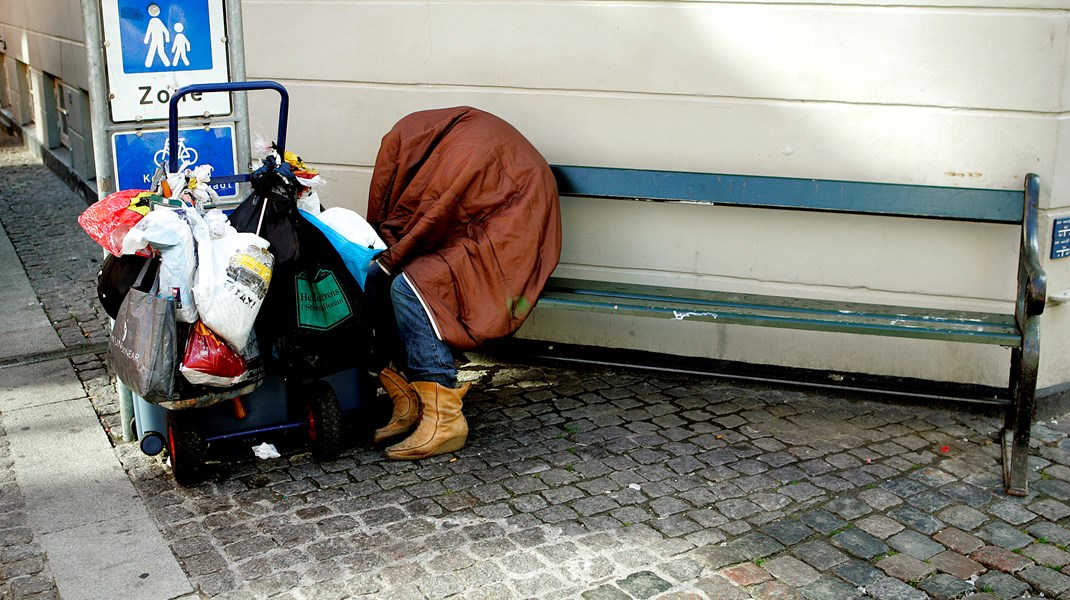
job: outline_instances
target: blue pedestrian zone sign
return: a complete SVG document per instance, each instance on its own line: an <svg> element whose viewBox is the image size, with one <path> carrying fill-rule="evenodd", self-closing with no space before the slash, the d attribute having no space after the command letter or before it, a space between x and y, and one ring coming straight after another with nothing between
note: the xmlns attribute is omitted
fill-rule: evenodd
<svg viewBox="0 0 1070 600"><path fill-rule="evenodd" d="M229 82L229 70L223 0L100 0L105 43L109 100L113 121L117 123L168 119L169 99L179 88L194 84ZM185 95L179 105L179 117L219 116L231 113L229 93Z"/></svg>
<svg viewBox="0 0 1070 600"><path fill-rule="evenodd" d="M117 190L150 189L153 176L159 166L167 167L169 159L168 130L164 129L138 132L121 132L113 135L113 152ZM207 164L213 166L213 178L237 174L234 129L233 124L213 125L207 129L203 127L179 128L178 165L180 170ZM211 184L221 198L236 198L238 194L235 183Z"/></svg>
<svg viewBox="0 0 1070 600"><path fill-rule="evenodd" d="M208 0L184 0L180 2L147 2L143 0L118 0L123 69L125 73L149 73L165 71L203 70L212 68L211 37Z"/></svg>

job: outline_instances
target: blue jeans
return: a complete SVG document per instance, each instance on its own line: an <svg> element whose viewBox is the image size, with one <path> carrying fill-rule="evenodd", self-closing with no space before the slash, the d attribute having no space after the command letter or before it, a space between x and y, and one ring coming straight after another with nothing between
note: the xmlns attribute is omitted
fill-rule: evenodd
<svg viewBox="0 0 1070 600"><path fill-rule="evenodd" d="M452 350L448 345L437 337L431 322L423 306L404 275L398 275L391 282L390 295L400 336L406 352L406 377L413 382L417 381L434 382L449 388L457 388L457 371Z"/></svg>

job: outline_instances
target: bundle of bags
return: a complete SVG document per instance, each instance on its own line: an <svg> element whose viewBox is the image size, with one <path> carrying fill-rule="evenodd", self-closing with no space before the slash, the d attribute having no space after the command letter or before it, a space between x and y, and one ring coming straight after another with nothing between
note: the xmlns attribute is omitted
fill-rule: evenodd
<svg viewBox="0 0 1070 600"><path fill-rule="evenodd" d="M205 208L219 199L210 185L211 166L206 165L161 178L149 191L131 190L114 193L90 206L78 219L84 230L110 253L98 275L98 293L105 310L116 320L108 356L117 375L130 389L152 402L168 402L176 399L176 372L194 386L226 387L257 382L264 376L252 327L270 283L274 259L268 249L268 242L255 234L237 232L219 208Z"/></svg>
<svg viewBox="0 0 1070 600"><path fill-rule="evenodd" d="M157 173L151 190L117 191L89 207L78 219L83 229L109 253L98 276L98 296L107 313L115 319L109 352L110 365L124 384L148 401L167 404L200 392L182 383L219 389L260 383L265 373L254 328L275 271L289 260L293 250L283 244L273 248L267 239L279 240L263 225L264 215L256 190L236 211L256 207L256 227L245 221L238 232L222 209L212 208L219 200L210 185L212 166L203 165L174 174ZM259 152L263 166L256 172L297 184L286 201L329 231L333 245L354 244L365 250L385 247L364 219L353 211L337 207L321 212L317 188L323 181L319 174L290 151L280 157L271 144Z"/></svg>
<svg viewBox="0 0 1070 600"><path fill-rule="evenodd" d="M282 154L271 148L262 159L262 166L253 172L250 181L253 191L230 215L231 224L240 231L252 231L269 241L275 260L272 286L261 310L256 329L262 343L271 348L272 366L290 380L314 380L354 367L369 367L374 361L374 327L364 308L364 276L373 257L386 246L371 227L358 213L337 207L322 211L315 191L320 177L297 156L289 152Z"/></svg>

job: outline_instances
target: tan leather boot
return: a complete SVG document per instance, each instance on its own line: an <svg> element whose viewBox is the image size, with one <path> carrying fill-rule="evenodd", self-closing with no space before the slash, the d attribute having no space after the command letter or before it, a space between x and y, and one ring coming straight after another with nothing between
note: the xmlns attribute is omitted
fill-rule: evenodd
<svg viewBox="0 0 1070 600"><path fill-rule="evenodd" d="M414 382L412 385L419 397L421 405L421 415L416 430L407 438L401 442L387 448L385 452L386 457L393 460L414 460L456 451L463 447L467 441L468 427L462 412L462 400L471 385L467 383L458 388L450 388L431 382Z"/></svg>
<svg viewBox="0 0 1070 600"><path fill-rule="evenodd" d="M385 369L378 375L381 384L393 403L393 411L390 421L384 426L374 431L373 442L379 444L399 435L407 433L414 427L419 417L420 402L416 392L407 380L399 373L390 369Z"/></svg>

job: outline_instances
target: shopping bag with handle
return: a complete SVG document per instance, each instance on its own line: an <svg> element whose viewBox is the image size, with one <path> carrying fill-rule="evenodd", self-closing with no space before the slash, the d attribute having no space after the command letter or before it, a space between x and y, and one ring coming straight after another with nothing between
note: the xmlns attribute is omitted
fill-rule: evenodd
<svg viewBox="0 0 1070 600"><path fill-rule="evenodd" d="M158 284L154 284L148 292L140 291L141 280L147 272L149 263L147 261L134 285L129 291L120 306L111 333L108 356L110 365L118 378L132 391L150 402L165 402L171 400L174 387L177 353L176 330L176 312L173 297L158 295Z"/></svg>

